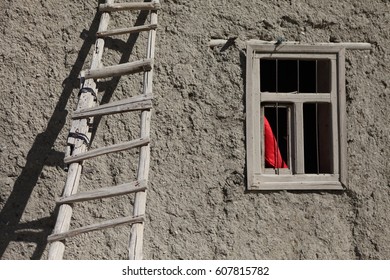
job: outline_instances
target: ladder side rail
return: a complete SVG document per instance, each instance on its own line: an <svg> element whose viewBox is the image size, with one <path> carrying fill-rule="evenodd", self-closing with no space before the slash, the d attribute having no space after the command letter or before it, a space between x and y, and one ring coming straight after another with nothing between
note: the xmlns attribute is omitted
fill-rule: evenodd
<svg viewBox="0 0 390 280"><path fill-rule="evenodd" d="M129 259L134 260L139 260L143 258L143 241L144 223L131 224L129 247ZM150 144L149 144L140 148L140 152L137 176L137 180L148 180L150 160ZM146 200L147 190L136 193L135 196L133 211L133 215L136 216L145 215ZM141 114L141 126L140 137L150 137L150 132L151 110L144 110ZM153 76L154 65L152 65L151 71L144 73L144 89L143 94L147 96L152 96ZM147 53L147 58L154 60L155 45L156 39L156 30L149 30ZM150 24L158 24L157 10L152 10L150 16ZM156 1L158 5L160 1Z"/></svg>
<svg viewBox="0 0 390 280"><path fill-rule="evenodd" d="M78 162L70 164L68 171L67 179L64 188L63 195L64 197L76 194L79 183L82 167L82 162ZM59 208L56 224L53 231L54 234L59 234L69 230L72 213L72 206L68 204L62 204ZM48 260L58 259L62 259L64 254L65 246L64 241L55 241L50 244L48 256ZM100 67L104 48L104 39L97 39L95 45L95 51L92 58L91 69L96 69ZM90 93L84 93L80 95L78 103L77 110L88 108L93 106L95 102L95 97ZM88 120L86 119L72 121L72 128L78 127L78 132L90 137ZM80 139L74 139L72 155L76 155L84 152L88 149L86 142ZM101 32L107 30L108 24L110 17L110 13L102 13L98 30ZM89 88L96 92L98 91L94 80L88 79L81 86ZM106 4L112 4L115 0L106 0Z"/></svg>

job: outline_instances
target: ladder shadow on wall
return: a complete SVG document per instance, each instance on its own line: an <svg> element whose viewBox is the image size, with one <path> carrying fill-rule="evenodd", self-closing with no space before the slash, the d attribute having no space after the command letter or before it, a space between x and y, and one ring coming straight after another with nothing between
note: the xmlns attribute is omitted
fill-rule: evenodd
<svg viewBox="0 0 390 280"><path fill-rule="evenodd" d="M95 35L98 30L100 19L100 14L96 12L89 29L82 32L81 37L84 38L84 42L78 53L77 59L68 76L63 83L63 89L60 95L59 99L49 120L45 131L37 135L26 157L26 163L13 186L12 191L0 212L0 259L2 258L10 243L11 242L18 242L33 243L36 245L33 254L26 256L22 256L29 259L41 259L47 244L47 236L52 232L56 219L58 206L50 216L21 223L20 221L32 193L41 175L44 166L58 166L63 167L64 153L53 150L54 144L66 123L67 115L66 107L74 89L79 89L79 75L89 54L91 47L93 47L95 42ZM131 34L126 42L109 42L113 39L108 39L105 47L112 47L122 51L120 63L128 62L138 37L138 34ZM105 92L101 99L101 104L109 102L120 80L119 76L109 81L109 85L99 85L105 88ZM141 11L136 20L135 25L142 25L146 20L148 15L148 11ZM94 136L100 121L100 117L96 117L94 122L93 131Z"/></svg>
<svg viewBox="0 0 390 280"><path fill-rule="evenodd" d="M47 236L51 231L56 218L51 216L23 223L19 223L31 195L45 165L58 166L63 166L62 162L65 154L53 150L54 144L66 122L67 115L66 106L71 95L74 89L78 87L78 77L79 73L82 69L89 52L94 43L93 37L98 29L99 23L99 16L96 14L88 31L84 31L80 37L86 37L82 46L79 51L76 61L63 84L63 89L60 95L59 99L49 120L45 131L37 135L26 157L26 163L14 184L12 191L0 213L0 234L2 237L0 243L0 258L3 256L11 241L20 242L26 242L35 243L36 247L33 254L28 258L35 259L40 259L45 249Z"/></svg>
<svg viewBox="0 0 390 280"><path fill-rule="evenodd" d="M105 39L105 48L107 48L119 51L123 54L122 55L118 64L129 62L132 53L140 33L131 33L126 42L121 41L123 40L114 39L109 37ZM100 101L100 105L104 104L109 103L115 90L120 82L121 76L117 76L105 82L100 82L97 84L99 89L105 91ZM144 25L147 20L150 11L141 11L138 16L135 22L134 26ZM90 143L92 145L98 127L102 116L95 116L92 129L92 137Z"/></svg>

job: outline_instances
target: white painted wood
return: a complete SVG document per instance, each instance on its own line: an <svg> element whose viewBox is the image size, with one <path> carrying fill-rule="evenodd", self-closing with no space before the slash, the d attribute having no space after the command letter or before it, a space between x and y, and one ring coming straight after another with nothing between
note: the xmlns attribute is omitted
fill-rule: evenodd
<svg viewBox="0 0 390 280"><path fill-rule="evenodd" d="M281 103L286 102L298 102L302 103L307 102L321 102L330 103L331 101L331 95L328 93L317 93L319 94L313 93L278 93L262 92L261 95L261 101L264 102L277 102Z"/></svg>
<svg viewBox="0 0 390 280"><path fill-rule="evenodd" d="M132 97L125 99L90 108L79 110L74 112L72 117L73 119L90 117L95 116L127 112L138 110L142 110L151 109L152 105L151 96L139 95L141 96Z"/></svg>
<svg viewBox="0 0 390 280"><path fill-rule="evenodd" d="M251 40L247 43L250 44L255 51L259 54L265 53L278 55L283 53L287 56L293 57L293 54L297 53L302 55L305 54L332 54L336 53L344 47L338 45L326 46L327 47L315 45L301 44L289 44L283 43L278 45L274 44L269 44L259 43Z"/></svg>
<svg viewBox="0 0 390 280"><path fill-rule="evenodd" d="M292 174L293 166L293 143L292 139L294 134L293 135L292 126L292 118L293 120L292 113L292 106L287 106L288 114L288 121L287 125L288 133L288 137L287 141L288 145L288 160L287 158L288 171L291 175Z"/></svg>
<svg viewBox="0 0 390 280"><path fill-rule="evenodd" d="M345 109L345 48L360 49L368 49L370 44L317 44L313 45L307 44L284 43L280 44L266 43L256 40L249 40L246 49L251 51L247 55L247 89L246 96L247 124L247 151L248 189L253 190L342 190L347 183L346 142ZM330 93L277 93L254 91L258 86L261 69L255 69L262 58L307 59L330 59L331 82ZM257 161L256 149L260 147L261 159L263 158L264 150L262 139L256 141L254 136L263 134L262 126L253 125L256 120L258 113L254 110L259 103L263 105L276 103L283 104L292 104L292 130L294 134L291 140L292 147L290 149L292 156L292 174L288 174L283 170L276 175L274 171L262 168L258 170L255 162ZM315 174L317 177L312 177L313 174L304 174L303 103L331 103L331 135L333 147L330 152L333 162L331 170L332 174ZM335 177L319 177L317 175L329 175ZM260 113L263 119L263 108ZM252 62L248 62L249 55ZM248 131L254 128L253 132Z"/></svg>
<svg viewBox="0 0 390 280"><path fill-rule="evenodd" d="M265 109L264 111L265 106L259 105L260 107L259 121L255 120L256 125L257 127L257 122L259 122L260 129L259 130L258 135L256 138L255 136L256 142L258 138L260 142L260 145L256 145L254 148L256 157L255 162L256 166L252 169L254 169L254 173L266 173L268 168L265 167L265 144L264 137L265 133L264 128L264 121ZM257 149L261 150L258 152L255 150ZM261 104L260 101L259 104ZM259 166L259 168L256 167Z"/></svg>
<svg viewBox="0 0 390 280"><path fill-rule="evenodd" d="M340 174L281 174L277 176L275 176L271 174L255 174L256 178L257 181L262 182L291 182L312 181L323 181L330 182L339 181Z"/></svg>
<svg viewBox="0 0 390 280"><path fill-rule="evenodd" d="M295 138L294 145L295 152L294 153L294 173L297 174L304 174L304 142L303 119L303 103L301 102L296 102L298 103L294 103L294 114L293 123L295 134L294 133Z"/></svg>
<svg viewBox="0 0 390 280"><path fill-rule="evenodd" d="M348 181L347 164L347 145L346 122L346 106L345 83L345 49L342 49L338 54L338 103L339 137L339 156L340 180L343 185L347 186Z"/></svg>
<svg viewBox="0 0 390 280"><path fill-rule="evenodd" d="M308 44L295 41L287 41L280 43L282 44L277 44L277 41L248 40L248 43L254 47L263 46L270 46L274 48L279 48L280 51L285 46L298 46L305 52L305 47L314 47L310 50L316 50L315 52L319 52L333 53L335 52L333 48L335 47L340 50L341 48L353 50L370 50L372 47L370 43L362 42L347 42L331 43L329 42Z"/></svg>
<svg viewBox="0 0 390 280"><path fill-rule="evenodd" d="M264 168L264 170L260 173L262 174L266 174L271 175L269 174L276 175L274 174L285 175L290 175L292 174L290 169L288 168L280 168L276 169L272 168Z"/></svg>
<svg viewBox="0 0 390 280"><path fill-rule="evenodd" d="M48 241L51 242L62 240L84 233L114 227L120 225L126 224L143 223L145 217L141 216L136 216L134 217L123 217L110 220L82 227L76 229L63 232L57 234L53 234L49 236L48 237Z"/></svg>
<svg viewBox="0 0 390 280"><path fill-rule="evenodd" d="M295 54L280 52L282 53L273 52L269 53L263 52L259 53L257 53L253 56L257 59L284 59L288 58L295 59L306 59L310 60L315 59L327 59L336 60L336 56L335 55L316 53L293 53Z"/></svg>
<svg viewBox="0 0 390 280"><path fill-rule="evenodd" d="M258 93L260 90L260 82L254 82L252 90L252 101L251 105L254 113L253 118L253 125L255 129L253 135L254 143L261 143L254 146L253 151L254 158L253 159L254 164L253 169L254 172L259 172L264 166L264 145L263 141L264 137L263 126L264 128L263 119L264 113L261 108L260 96ZM251 75L252 77L252 81L257 81L260 76L260 63L256 60L252 59L252 71Z"/></svg>
<svg viewBox="0 0 390 280"><path fill-rule="evenodd" d="M253 95L254 91L253 86L254 88L253 65L253 49L248 44L246 54L246 147L247 169L247 188L250 189L253 184L253 174L255 173L256 163L256 156L262 156L260 155L253 154L255 153L255 136L256 131L255 124L256 120L255 119L256 106ZM260 104L257 105L260 106Z"/></svg>
<svg viewBox="0 0 390 280"><path fill-rule="evenodd" d="M343 190L342 184L340 183L339 174L312 174L290 175L276 175L262 174L254 175L254 184L251 189L256 190Z"/></svg>
<svg viewBox="0 0 390 280"><path fill-rule="evenodd" d="M327 190L344 190L340 182L323 182L319 181L293 182L264 182L258 183L260 182L255 181L254 186L253 184L252 190L264 190L262 191L270 190L268 191L277 190L305 190L309 191L310 190L314 191Z"/></svg>
<svg viewBox="0 0 390 280"><path fill-rule="evenodd" d="M88 191L71 195L67 197L63 197L57 200L57 204L72 203L86 201L96 199L106 198L133 193L146 190L146 186L147 182L145 180L141 181L137 181L129 183L126 183L119 185L111 187L102 188L95 190Z"/></svg>
<svg viewBox="0 0 390 280"><path fill-rule="evenodd" d="M331 105L332 123L331 121L332 139L333 144L332 147L332 167L333 173L340 173L339 166L339 132L338 109L338 76L337 61L332 61L331 64Z"/></svg>

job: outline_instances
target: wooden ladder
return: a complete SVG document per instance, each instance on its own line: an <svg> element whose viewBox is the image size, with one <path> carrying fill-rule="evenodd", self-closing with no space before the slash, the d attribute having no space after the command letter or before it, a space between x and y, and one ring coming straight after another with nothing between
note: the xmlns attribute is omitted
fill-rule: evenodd
<svg viewBox="0 0 390 280"><path fill-rule="evenodd" d="M99 11L102 12L90 69L80 73L81 87L77 108L73 115L64 162L68 165L68 173L62 196L57 202L59 207L57 220L53 232L47 239L50 243L48 259L62 259L65 248L65 239L79 234L125 224L131 224L129 247L129 259L142 259L144 220L146 201L146 193L149 169L150 155L150 124L153 92L152 91L153 64L155 47L157 20L157 11L160 7L159 0L154 0L146 2L140 2L114 3L114 0L108 0L103 4L99 4ZM90 191L77 192L82 169L83 161L91 158L110 153L122 151L133 148L140 148L137 176L136 181ZM91 129L94 117L118 113L128 112L137 110L141 111L140 126L140 137L134 140L88 151L89 141L92 135ZM74 229L69 229L72 215L73 203L122 195L136 193L133 208L133 215L129 217L122 217ZM102 67L101 61L106 37L121 34L136 33L148 30L147 57L142 60L120 64L113 66ZM130 74L144 71L142 95L132 97L98 106L97 101L97 84L98 79ZM107 30L111 12L135 10L150 11L149 24L112 30Z"/></svg>

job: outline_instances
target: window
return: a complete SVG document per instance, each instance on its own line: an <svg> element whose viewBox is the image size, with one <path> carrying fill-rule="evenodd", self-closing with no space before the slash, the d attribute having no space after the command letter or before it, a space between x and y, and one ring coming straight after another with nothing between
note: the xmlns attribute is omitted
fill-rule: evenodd
<svg viewBox="0 0 390 280"><path fill-rule="evenodd" d="M259 41L251 40L247 44L246 114L247 118L247 154L248 190L341 190L346 185L347 177L346 169L345 94L344 59L345 49L340 46L328 46L283 44L279 45L265 44Z"/></svg>

